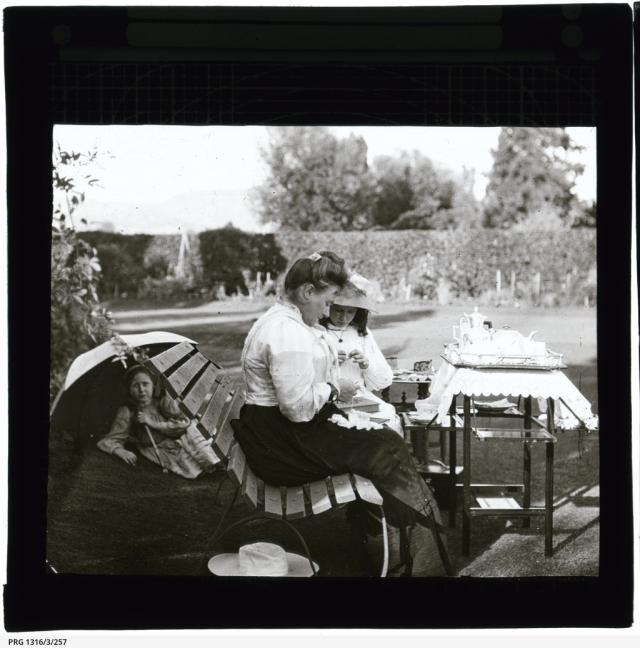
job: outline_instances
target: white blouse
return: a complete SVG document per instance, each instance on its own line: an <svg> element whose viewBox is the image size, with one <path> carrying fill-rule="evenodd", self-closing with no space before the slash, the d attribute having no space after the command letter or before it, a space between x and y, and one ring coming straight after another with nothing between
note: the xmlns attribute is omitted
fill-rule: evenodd
<svg viewBox="0 0 640 648"><path fill-rule="evenodd" d="M337 375L338 365L336 348L328 341L326 328L305 325L298 307L286 302L278 302L259 318L253 325L246 338L241 358L246 387L246 403L263 406L278 406L285 417L294 422L310 421L327 402L331 392L329 381L337 385Z"/></svg>
<svg viewBox="0 0 640 648"><path fill-rule="evenodd" d="M376 391L386 388L393 382L393 372L383 355L370 330L366 336L360 336L355 327L350 325L344 330L329 324L327 328L333 344L337 345L337 350L343 350L347 355L354 350L359 350L369 363L367 369L362 370L356 362L349 358L342 363L339 368L340 377L352 380L360 387Z"/></svg>

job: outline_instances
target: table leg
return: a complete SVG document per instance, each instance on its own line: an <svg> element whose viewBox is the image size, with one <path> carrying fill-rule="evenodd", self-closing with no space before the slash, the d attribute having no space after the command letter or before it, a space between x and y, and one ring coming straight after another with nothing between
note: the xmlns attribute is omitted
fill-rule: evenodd
<svg viewBox="0 0 640 648"><path fill-rule="evenodd" d="M411 440L414 456L420 464L428 464L428 429L425 427L411 429Z"/></svg>
<svg viewBox="0 0 640 648"><path fill-rule="evenodd" d="M553 504L554 472L554 443L550 442L546 444L545 489L545 556L550 558L553 554ZM554 403L553 399L547 399L547 428L550 434L554 434L555 430L554 419Z"/></svg>
<svg viewBox="0 0 640 648"><path fill-rule="evenodd" d="M418 437L419 431L414 428L410 428L410 439L413 456L417 459L419 463L419 459L418 455L419 453L418 444Z"/></svg>
<svg viewBox="0 0 640 648"><path fill-rule="evenodd" d="M439 432L440 454L441 462L446 463L447 461L447 431L443 429Z"/></svg>
<svg viewBox="0 0 640 648"><path fill-rule="evenodd" d="M464 418L463 441L463 517L462 540L462 554L467 557L470 552L470 523L471 523L469 511L471 504L470 477L471 450L470 446L471 440L470 397L465 395L464 398Z"/></svg>
<svg viewBox="0 0 640 648"><path fill-rule="evenodd" d="M450 477L449 508L449 527L454 528L456 524L457 494L457 490L456 483L457 479L456 468L457 461L456 457L457 453L456 441L457 443L455 421L451 420L451 425L452 423L449 433L449 455Z"/></svg>
<svg viewBox="0 0 640 648"><path fill-rule="evenodd" d="M523 500L523 508L530 508L531 496L530 490L531 486L531 444L526 442L523 445L523 483L524 487ZM525 437L530 437L531 433L532 399L530 395L525 398L524 417L524 433ZM522 526L525 528L530 528L530 517L524 517Z"/></svg>
<svg viewBox="0 0 640 648"><path fill-rule="evenodd" d="M418 399L424 399L428 397L429 395L429 384L428 382L424 382L422 383L418 383L417 391Z"/></svg>

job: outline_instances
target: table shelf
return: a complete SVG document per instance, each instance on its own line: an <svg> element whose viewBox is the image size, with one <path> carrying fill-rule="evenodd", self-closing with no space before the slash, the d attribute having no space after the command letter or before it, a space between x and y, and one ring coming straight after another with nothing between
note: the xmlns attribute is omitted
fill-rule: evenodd
<svg viewBox="0 0 640 648"><path fill-rule="evenodd" d="M483 428L473 428L474 435L481 441L490 440L508 440L517 441L525 443L534 443L538 442L547 443L555 443L557 440L555 436L547 431L542 429L535 430L515 429Z"/></svg>
<svg viewBox="0 0 640 648"><path fill-rule="evenodd" d="M431 470L428 464L418 463L417 467L418 471L421 475L429 477L438 476L447 477L451 477L450 466L445 464L444 468L437 470ZM463 470L463 465L455 465L455 476L457 477L462 474Z"/></svg>
<svg viewBox="0 0 640 648"><path fill-rule="evenodd" d="M500 484L492 483L472 483L467 486L475 493L486 495L511 496L511 494L523 492L524 488L524 484L518 483L504 483Z"/></svg>
<svg viewBox="0 0 640 648"><path fill-rule="evenodd" d="M469 506L469 513L474 516L499 517L524 517L544 515L547 510L543 507L524 507L513 494L524 491L524 484L472 484L471 489L471 494L477 506Z"/></svg>
<svg viewBox="0 0 640 648"><path fill-rule="evenodd" d="M431 431L449 431L451 427L457 428L461 430L463 425L463 419L458 415L453 416L453 426L446 426L436 423L435 420L432 422L433 417L426 419L419 419L411 417L418 412L412 411L410 412L401 412L400 415L403 420L404 427L408 429L427 428Z"/></svg>
<svg viewBox="0 0 640 648"><path fill-rule="evenodd" d="M491 506L487 506L469 507L468 511L470 516L475 517L482 517L529 518L533 516L546 516L546 509L543 507L533 507L523 508L516 502L516 507L502 507L496 498L492 498L492 502Z"/></svg>
<svg viewBox="0 0 640 648"><path fill-rule="evenodd" d="M521 410L515 407L502 411L482 410L478 409L471 416L476 419L481 418L489 419L493 418L512 419L523 420L527 418L525 413ZM538 427L546 430L546 424L534 416L529 416L529 421Z"/></svg>
<svg viewBox="0 0 640 648"><path fill-rule="evenodd" d="M522 508L515 498L511 497L489 496L472 494L474 497L479 507L472 507L472 511L475 508L488 509L520 509Z"/></svg>

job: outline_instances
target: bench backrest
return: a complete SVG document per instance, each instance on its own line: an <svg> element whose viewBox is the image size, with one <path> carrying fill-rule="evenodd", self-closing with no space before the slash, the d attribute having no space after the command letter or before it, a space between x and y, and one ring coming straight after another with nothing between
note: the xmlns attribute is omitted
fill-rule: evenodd
<svg viewBox="0 0 640 648"><path fill-rule="evenodd" d="M146 364L161 380L171 397L175 399L182 412L191 419L199 432L207 439L213 439L213 449L222 461L228 463L234 440L234 433L229 421L238 417L244 400L243 379L230 377L219 366L208 359L190 343L183 342L163 353L148 360Z"/></svg>
<svg viewBox="0 0 640 648"><path fill-rule="evenodd" d="M232 378L217 365L208 359L190 343L184 342L145 362L147 366L158 376L169 393L177 402L182 412L193 421L192 425L207 439L212 439L213 450L224 464L230 477L239 488L244 499L255 508L264 509L266 516L293 519L323 512L331 508L355 500L357 496L362 500L379 505L383 499L370 481L357 475L338 475L296 487L279 487L268 484L255 475L235 437L234 426L242 425L237 420L244 401L244 384L242 378Z"/></svg>

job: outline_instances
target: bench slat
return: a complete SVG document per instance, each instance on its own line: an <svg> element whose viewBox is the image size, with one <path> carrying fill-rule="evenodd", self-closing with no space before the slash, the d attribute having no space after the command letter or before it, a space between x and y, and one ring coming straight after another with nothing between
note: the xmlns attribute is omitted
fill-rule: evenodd
<svg viewBox="0 0 640 648"><path fill-rule="evenodd" d="M161 373L165 373L170 368L180 360L191 352L194 348L192 344L188 342L181 342L181 343L154 357L148 361Z"/></svg>
<svg viewBox="0 0 640 648"><path fill-rule="evenodd" d="M210 437L215 437L217 432L217 424L224 410L226 402L231 400L232 396L231 392L234 381L232 377L226 375L219 379L219 383L199 423L199 428Z"/></svg>
<svg viewBox="0 0 640 648"><path fill-rule="evenodd" d="M237 486L242 486L246 464L246 456L237 442L233 446L229 458L229 463L227 469L227 471Z"/></svg>
<svg viewBox="0 0 640 648"><path fill-rule="evenodd" d="M244 497L247 498L254 508L258 507L259 478L255 475L249 466L247 466L241 492Z"/></svg>
<svg viewBox="0 0 640 648"><path fill-rule="evenodd" d="M220 422L221 426L225 425L228 421L239 418L240 412L245 400L244 381L240 379L235 382L233 389L234 389L234 395L230 405L229 409L225 411L224 415Z"/></svg>
<svg viewBox="0 0 640 648"><path fill-rule="evenodd" d="M207 395L216 387L215 378L219 371L215 366L210 363L189 392L187 396L183 398L183 404L191 415L195 416L199 410Z"/></svg>
<svg viewBox="0 0 640 648"><path fill-rule="evenodd" d="M330 478L333 485L336 502L338 504L343 504L352 501L356 499L356 495L352 486L350 478L348 474L342 474L344 475L332 476Z"/></svg>
<svg viewBox="0 0 640 648"><path fill-rule="evenodd" d="M371 481L359 475L352 475L358 495L362 500L375 505L382 505L383 499L378 491Z"/></svg>
<svg viewBox="0 0 640 648"><path fill-rule="evenodd" d="M310 500L313 513L317 515L332 508L332 504L328 492L327 486L324 480L319 480L308 484Z"/></svg>
<svg viewBox="0 0 640 648"><path fill-rule="evenodd" d="M266 515L281 518L283 517L283 511L281 493L280 488L267 484L265 484L264 493L264 509Z"/></svg>
<svg viewBox="0 0 640 648"><path fill-rule="evenodd" d="M177 395L182 395L185 389L198 372L208 361L201 353L197 353L189 358L186 363L169 376L168 380L171 386Z"/></svg>
<svg viewBox="0 0 640 648"><path fill-rule="evenodd" d="M223 428L215 435L213 445L214 450L221 460L226 461L227 457L232 445L234 438L233 430L229 424Z"/></svg>
<svg viewBox="0 0 640 648"><path fill-rule="evenodd" d="M244 391L237 385L235 391L231 400L222 415L219 422L217 435L215 436L214 447L221 458L224 459L228 455L232 441L234 437L234 432L229 421L237 418L240 409L244 401Z"/></svg>
<svg viewBox="0 0 640 648"><path fill-rule="evenodd" d="M296 487L288 487L286 493L286 519L297 519L305 516L304 496L302 486L298 486Z"/></svg>

